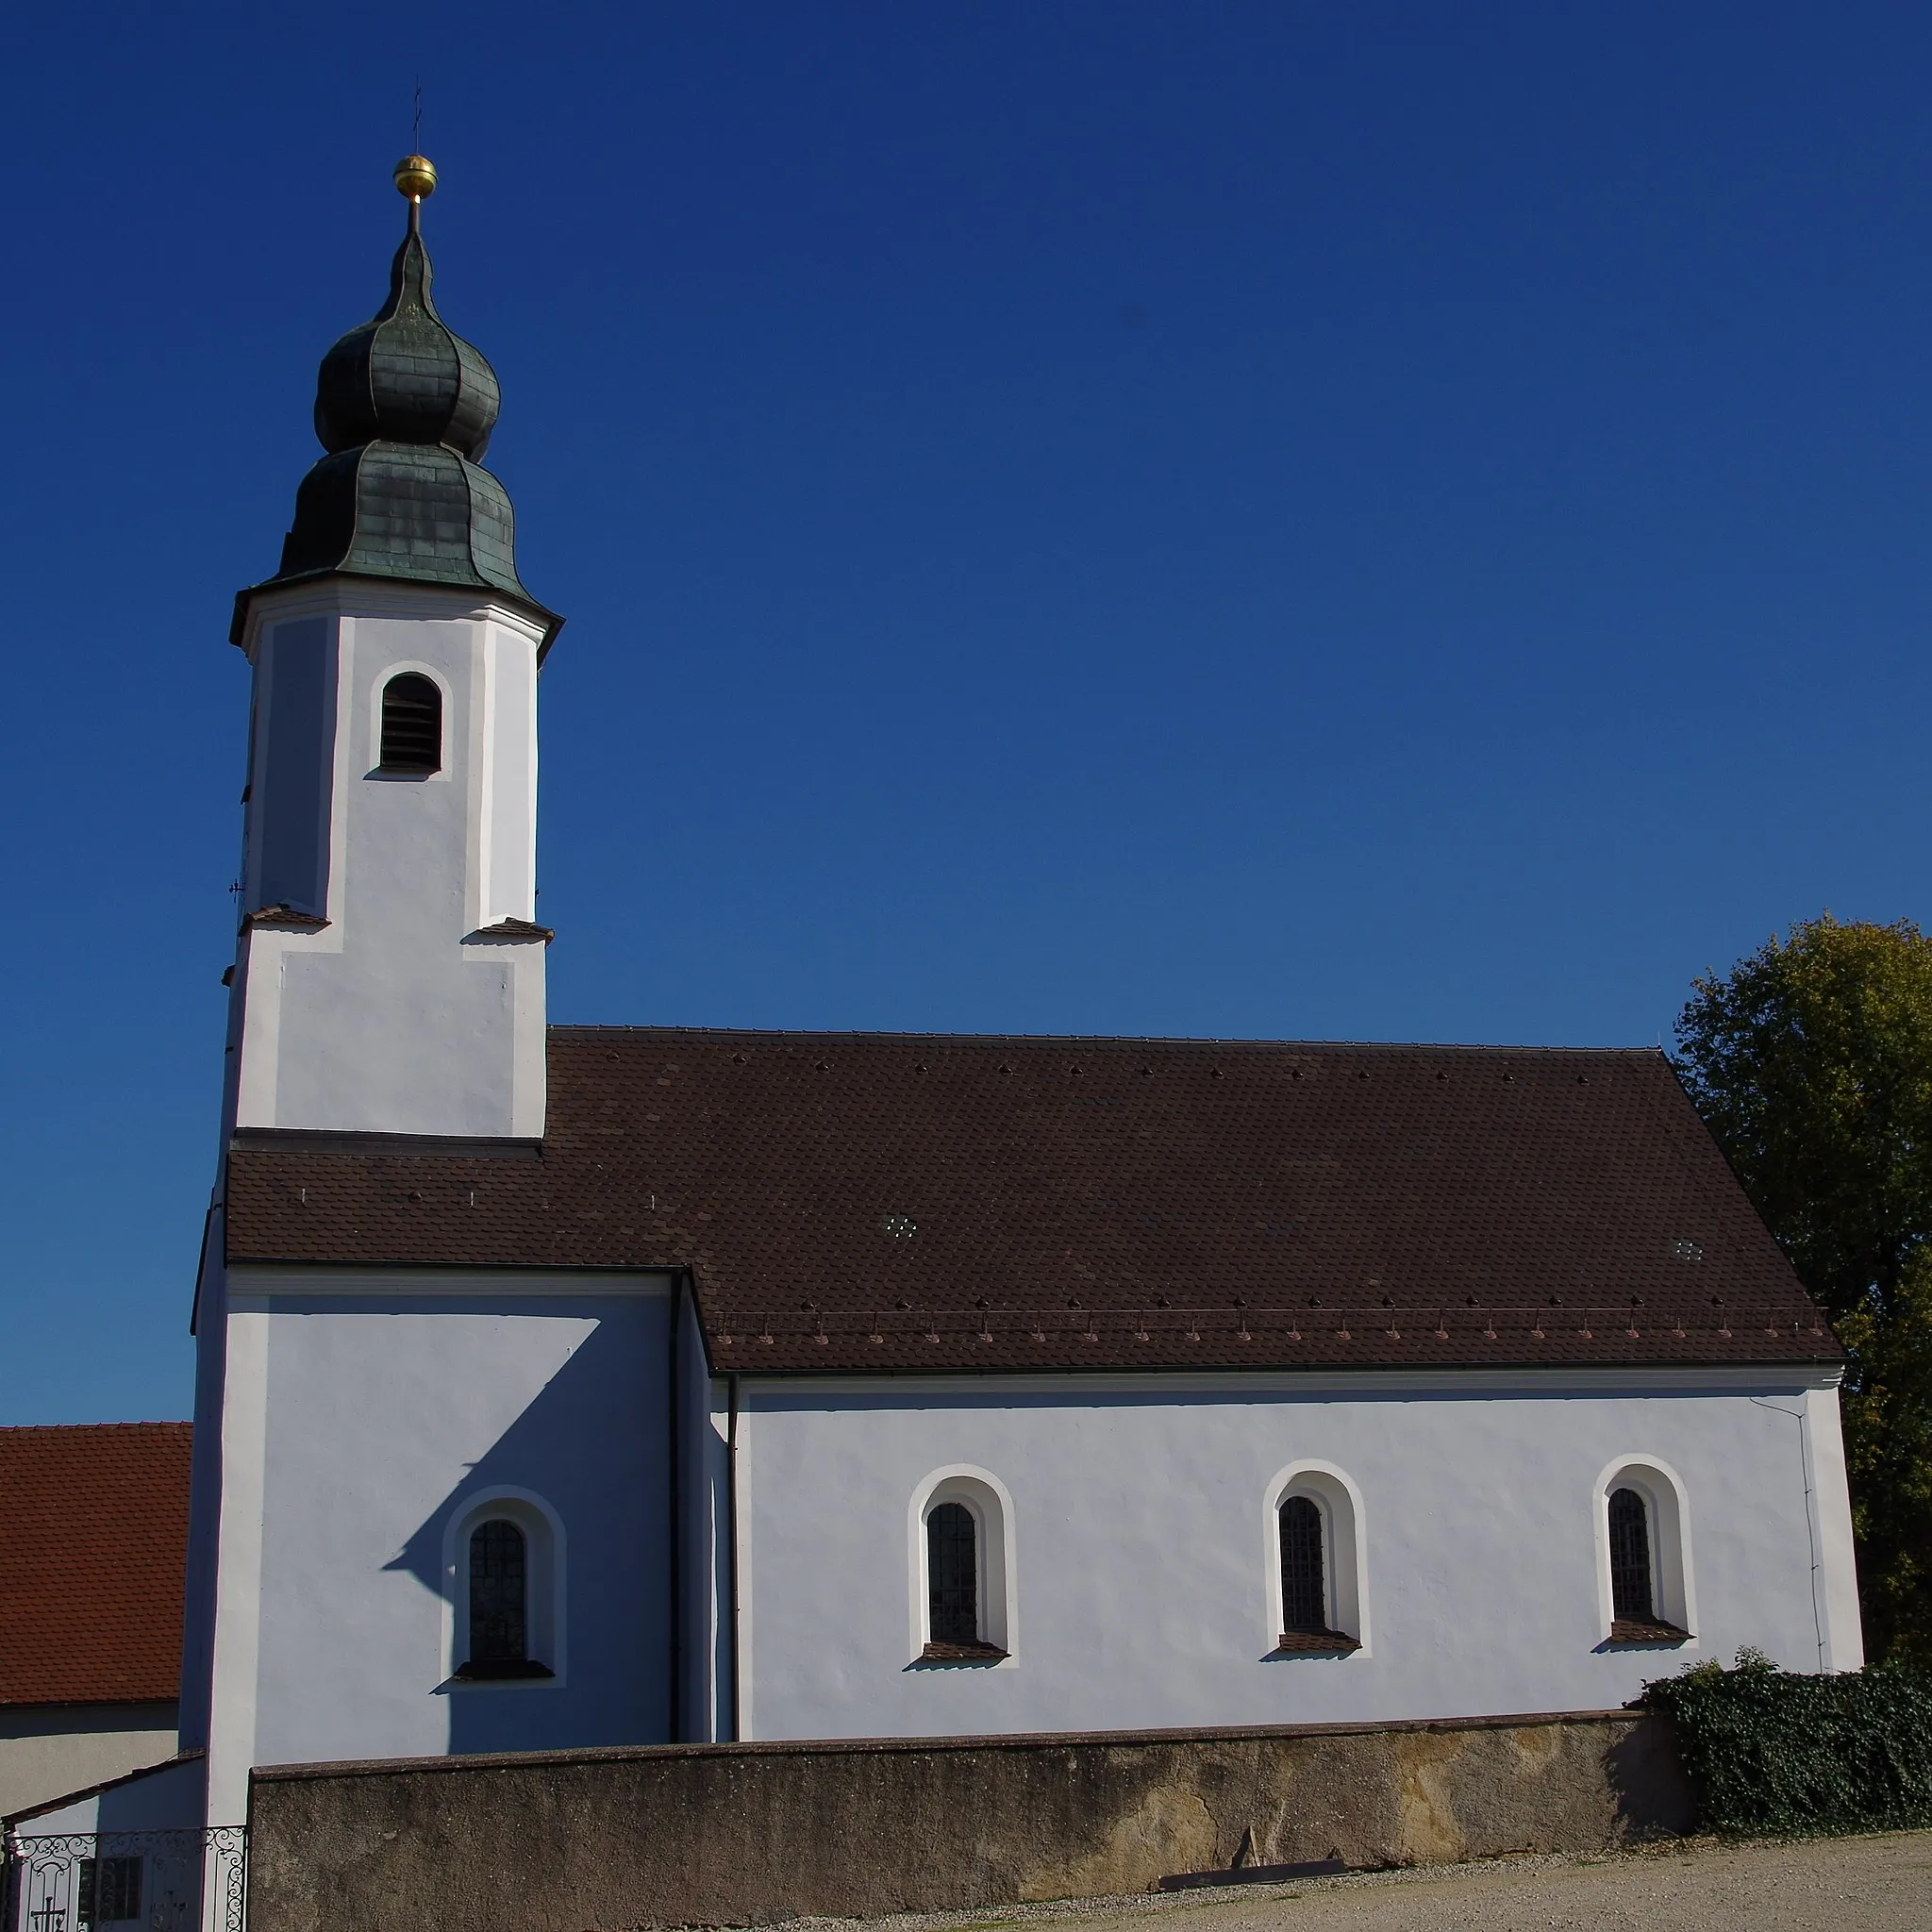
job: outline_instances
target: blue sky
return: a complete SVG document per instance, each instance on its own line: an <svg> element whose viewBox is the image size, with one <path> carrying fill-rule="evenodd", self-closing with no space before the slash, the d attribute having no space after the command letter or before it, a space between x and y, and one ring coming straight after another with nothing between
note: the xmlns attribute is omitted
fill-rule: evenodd
<svg viewBox="0 0 1932 1932"><path fill-rule="evenodd" d="M20 8L0 34L7 68L6 556L0 818L13 932L0 969L1 1423L185 1415L190 1288L213 1158L247 678L225 634L233 590L271 572L312 442L308 414L321 352L377 305L403 209L388 182L422 75L425 145L444 175L426 217L443 314L495 362L507 401L490 460L519 506L524 579L571 620L543 677L542 900L559 1021L1645 1044L1666 1035L1690 979L1807 914L1890 919L1924 908L1931 501L1932 11L1903 6L1181 3L478 5Z"/></svg>

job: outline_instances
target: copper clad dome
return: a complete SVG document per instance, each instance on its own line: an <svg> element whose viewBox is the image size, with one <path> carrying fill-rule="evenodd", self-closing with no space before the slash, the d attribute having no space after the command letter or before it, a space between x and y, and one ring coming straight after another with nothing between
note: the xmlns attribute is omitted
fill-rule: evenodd
<svg viewBox="0 0 1932 1932"><path fill-rule="evenodd" d="M411 194L408 229L392 261L389 296L375 317L333 343L321 363L314 411L315 430L326 453L302 481L276 575L239 593L231 637L242 642L249 602L258 591L335 575L447 585L490 593L520 607L545 625L545 650L563 621L530 596L518 576L514 552L514 512L504 488L480 464L499 411L500 391L489 361L441 322L430 295L432 270L420 230L420 196Z"/></svg>
<svg viewBox="0 0 1932 1932"><path fill-rule="evenodd" d="M389 297L375 318L341 337L326 354L320 368L314 415L316 434L326 451L336 453L379 439L407 443L442 445L474 461L481 461L500 408L500 391L494 372L481 354L448 328L437 313L430 292L432 271L420 233L413 224L392 261Z"/></svg>

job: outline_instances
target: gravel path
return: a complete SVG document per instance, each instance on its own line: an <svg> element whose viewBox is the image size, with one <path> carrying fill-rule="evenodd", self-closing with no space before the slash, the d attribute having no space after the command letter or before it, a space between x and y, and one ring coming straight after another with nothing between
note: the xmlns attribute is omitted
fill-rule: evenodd
<svg viewBox="0 0 1932 1932"><path fill-rule="evenodd" d="M1439 1932L1439 1928L1478 1926L1501 1932L1927 1932L1932 1926L1932 1831L1734 1846L1703 1840L1597 1857L1533 1857L1296 1882L944 1914L900 1916L870 1923L872 1932L1040 1932L1112 1921L1124 1932ZM858 1921L795 1921L798 1926L850 1927Z"/></svg>

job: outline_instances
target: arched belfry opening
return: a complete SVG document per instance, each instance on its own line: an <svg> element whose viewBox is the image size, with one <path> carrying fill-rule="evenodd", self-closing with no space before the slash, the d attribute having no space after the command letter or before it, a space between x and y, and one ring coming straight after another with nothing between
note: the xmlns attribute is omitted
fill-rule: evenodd
<svg viewBox="0 0 1932 1932"><path fill-rule="evenodd" d="M433 680L418 673L402 673L387 680L381 700L379 767L384 773L427 774L442 770L442 694Z"/></svg>

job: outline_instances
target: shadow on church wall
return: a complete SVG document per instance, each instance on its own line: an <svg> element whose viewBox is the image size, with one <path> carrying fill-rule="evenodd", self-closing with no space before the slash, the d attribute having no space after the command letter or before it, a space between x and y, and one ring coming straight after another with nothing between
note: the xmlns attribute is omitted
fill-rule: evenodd
<svg viewBox="0 0 1932 1932"><path fill-rule="evenodd" d="M667 1303L642 1297L598 1304L596 1325L509 1427L413 1532L388 1569L409 1573L436 1598L468 1587L467 1550L452 1552L457 1574L445 1574L445 1548L452 1524L492 1489L512 1489L541 1498L561 1527L562 1675L557 1681L445 1682L435 1692L447 1706L453 1754L660 1742L669 1738L672 1659L670 1363ZM549 1304L544 1313L576 1312L579 1305Z"/></svg>

